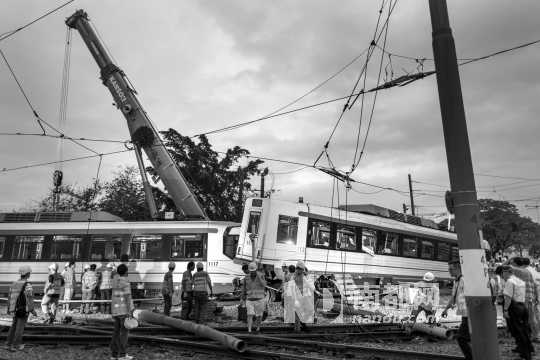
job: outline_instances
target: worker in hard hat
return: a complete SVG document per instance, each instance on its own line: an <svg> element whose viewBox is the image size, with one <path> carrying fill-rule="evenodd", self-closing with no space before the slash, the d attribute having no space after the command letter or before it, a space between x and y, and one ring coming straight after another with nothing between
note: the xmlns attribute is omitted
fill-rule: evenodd
<svg viewBox="0 0 540 360"><path fill-rule="evenodd" d="M170 312L172 305L172 298L174 290L173 277L173 273L176 265L173 261L168 264L168 271L165 273L162 285L162 294L164 301L164 315L170 316Z"/></svg>
<svg viewBox="0 0 540 360"><path fill-rule="evenodd" d="M10 351L24 350L24 344L22 344L22 338L25 326L27 322L30 313L37 317L36 311L34 310L33 293L33 289L31 284L28 280L31 274L31 268L27 264L19 268L20 279L14 282L9 289L8 306L7 313L13 316L12 324L7 335L6 347Z"/></svg>
<svg viewBox="0 0 540 360"><path fill-rule="evenodd" d="M63 300L67 302L64 305L64 312L68 312L70 309L70 305L69 301L71 301L73 297L76 285L75 270L75 261L69 261L71 262L66 262L62 276L64 279L64 293Z"/></svg>
<svg viewBox="0 0 540 360"><path fill-rule="evenodd" d="M81 284L82 292L82 297L83 303L81 303L81 313L91 313L92 305L90 301L93 297L97 283L97 277L95 271L95 267L94 263L93 270L91 265L85 263L84 268L84 272L82 278Z"/></svg>
<svg viewBox="0 0 540 360"><path fill-rule="evenodd" d="M421 281L414 284L415 293L412 302L411 320L416 322L420 313L424 312L428 323L435 323L435 315L439 302L439 290L435 275L431 272L426 272Z"/></svg>
<svg viewBox="0 0 540 360"><path fill-rule="evenodd" d="M182 309L181 318L189 321L190 316L193 306L193 272L195 268L195 263L191 260L187 265L187 269L183 272L181 286L180 297L182 305Z"/></svg>
<svg viewBox="0 0 540 360"><path fill-rule="evenodd" d="M113 262L109 262L104 268L103 266L100 272L102 274L99 278L99 286L100 300L104 300L108 301L111 300L112 291L111 286L112 277L112 273L114 266ZM105 314L110 314L110 302L105 302L100 304L100 311Z"/></svg>
<svg viewBox="0 0 540 360"><path fill-rule="evenodd" d="M194 319L197 324L201 321L201 314L205 308L208 301L208 294L213 297L212 283L210 277L206 271L204 271L204 266L202 262L198 262L196 265L197 271L193 276L193 286L194 308Z"/></svg>
<svg viewBox="0 0 540 360"><path fill-rule="evenodd" d="M262 274L257 271L257 265L255 262L251 262L248 267L249 273L244 279L243 288L243 294L242 299L246 301L248 333L251 333L253 324L256 326L256 332L260 332L260 323L266 306L265 295L266 282Z"/></svg>
<svg viewBox="0 0 540 360"><path fill-rule="evenodd" d="M49 271L49 275L45 284L44 291L44 295L41 303L43 312L46 317L45 323L53 324L56 318L56 313L59 301L60 295L63 289L65 283L62 275L58 273L58 265L55 263L53 263L48 267Z"/></svg>

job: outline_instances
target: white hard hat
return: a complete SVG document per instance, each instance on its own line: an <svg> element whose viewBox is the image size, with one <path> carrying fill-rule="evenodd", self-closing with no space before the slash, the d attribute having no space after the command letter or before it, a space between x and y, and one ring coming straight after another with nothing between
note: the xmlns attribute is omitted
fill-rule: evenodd
<svg viewBox="0 0 540 360"><path fill-rule="evenodd" d="M257 271L257 264L255 262L251 262L248 267L248 270L251 271Z"/></svg>
<svg viewBox="0 0 540 360"><path fill-rule="evenodd" d="M53 263L49 265L48 269L52 270L56 270L54 271L58 270L58 265L55 263Z"/></svg>
<svg viewBox="0 0 540 360"><path fill-rule="evenodd" d="M170 269L174 269L176 266L175 262L169 262L168 267Z"/></svg>
<svg viewBox="0 0 540 360"><path fill-rule="evenodd" d="M305 270L306 268L306 267L303 261L299 260L298 262L297 260L296 268L300 268Z"/></svg>
<svg viewBox="0 0 540 360"><path fill-rule="evenodd" d="M109 263L108 263L106 267L109 268L114 268L114 264L111 262Z"/></svg>
<svg viewBox="0 0 540 360"><path fill-rule="evenodd" d="M197 262L196 267L198 269L203 269L204 267L203 263L201 262Z"/></svg>
<svg viewBox="0 0 540 360"><path fill-rule="evenodd" d="M426 272L423 277L423 280L427 282L431 282L431 281L435 280L435 278L434 274L430 272Z"/></svg>
<svg viewBox="0 0 540 360"><path fill-rule="evenodd" d="M66 262L64 266L66 268L70 266L70 263L68 262Z"/></svg>
<svg viewBox="0 0 540 360"><path fill-rule="evenodd" d="M85 264L83 268L83 269L87 270L85 269L90 269L90 265L89 264Z"/></svg>
<svg viewBox="0 0 540 360"><path fill-rule="evenodd" d="M26 265L24 265L20 267L19 270L20 275L23 275L30 274L32 270L31 270L30 266Z"/></svg>

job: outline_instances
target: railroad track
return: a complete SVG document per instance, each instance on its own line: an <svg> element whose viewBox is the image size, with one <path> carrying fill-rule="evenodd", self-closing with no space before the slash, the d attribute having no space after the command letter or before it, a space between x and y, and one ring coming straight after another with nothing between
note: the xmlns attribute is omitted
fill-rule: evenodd
<svg viewBox="0 0 540 360"><path fill-rule="evenodd" d="M331 327L331 332L326 331L304 334L268 334L258 335L242 333L233 334L247 343L248 349L243 353L238 353L227 349L215 342L168 328L161 329L174 330L167 336L153 327L143 327L130 333L130 341L133 342L172 346L195 350L200 353L219 354L239 359L259 359L324 360L340 358L358 358L362 359L375 355L379 358L419 359L452 360L464 359L460 356L400 350L379 344L372 346L342 343L331 341L320 341L330 336L339 336L345 334L351 334L356 337L376 337L383 335L384 331L371 328L362 332L352 331L344 332L346 327ZM51 326L29 326L24 336L26 342L44 344L71 344L78 345L99 344L108 344L110 340L111 329L98 329L90 327L62 326L55 325ZM389 326L387 331L397 331ZM0 334L0 339L5 338L5 334ZM307 340L307 338L316 339L318 340ZM293 335L303 335L297 337Z"/></svg>

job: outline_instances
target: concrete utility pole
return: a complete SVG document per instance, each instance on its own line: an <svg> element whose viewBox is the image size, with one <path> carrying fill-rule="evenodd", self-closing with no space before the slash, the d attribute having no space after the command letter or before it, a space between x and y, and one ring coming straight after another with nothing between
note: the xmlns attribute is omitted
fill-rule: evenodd
<svg viewBox="0 0 540 360"><path fill-rule="evenodd" d="M496 311L491 298L485 253L481 247L479 215L479 206L476 193L467 128L454 41L450 27L446 0L429 0L429 5L432 24L433 48L445 142L451 187L450 201L455 212L455 226L458 238L460 258L464 282L464 288L468 310L469 324L472 340L473 358L477 360L487 359L499 360L496 320Z"/></svg>
<svg viewBox="0 0 540 360"><path fill-rule="evenodd" d="M412 185L412 181L411 176L412 175L408 174L408 179L410 196L411 212L414 217L416 214L415 212L414 199Z"/></svg>

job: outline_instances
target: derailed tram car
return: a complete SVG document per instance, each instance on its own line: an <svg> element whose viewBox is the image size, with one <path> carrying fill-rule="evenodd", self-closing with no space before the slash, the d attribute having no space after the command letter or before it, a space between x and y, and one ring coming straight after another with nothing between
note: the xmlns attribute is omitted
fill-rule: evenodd
<svg viewBox="0 0 540 360"><path fill-rule="evenodd" d="M137 296L152 297L160 294L164 274L168 269L169 261L175 261L174 284L178 286L189 261L202 262L209 274L214 285L214 294L227 293L232 290L232 280L242 274L240 265L234 263L233 259L238 238L238 223L215 221L170 221L128 222L106 212L57 212L53 213L0 213L0 292L6 294L10 284L18 278L18 268L24 264L29 264L33 270L31 280L37 293L41 293L47 276L48 266L53 262L57 263L61 272L65 263L71 260L76 260L76 298L80 293L81 276L84 264L96 264L98 269L110 262L119 265L121 254L128 254L130 260L128 264L129 278Z"/></svg>
<svg viewBox="0 0 540 360"><path fill-rule="evenodd" d="M453 233L436 229L436 224L420 218L397 213L391 210L372 205L350 205L346 208L332 208L310 205L302 202L296 203L281 201L268 198L253 198L247 200L245 208L235 260L239 262L248 260L254 257L263 264L279 271L283 265L293 265L299 260L303 261L314 279L323 274L333 274L338 282L348 287L356 287L364 284L399 283L418 281L428 271L433 273L439 281L451 280L447 265L448 260L458 257L457 235Z"/></svg>

